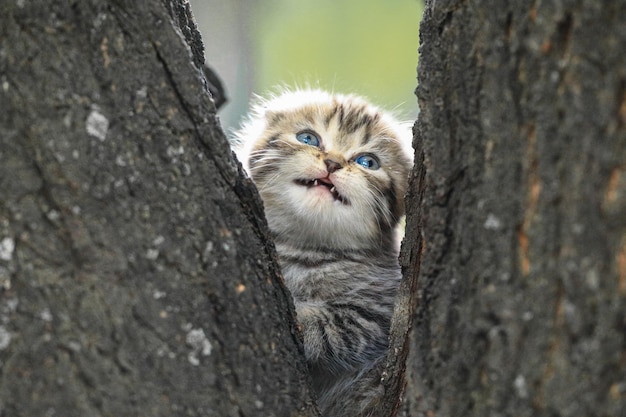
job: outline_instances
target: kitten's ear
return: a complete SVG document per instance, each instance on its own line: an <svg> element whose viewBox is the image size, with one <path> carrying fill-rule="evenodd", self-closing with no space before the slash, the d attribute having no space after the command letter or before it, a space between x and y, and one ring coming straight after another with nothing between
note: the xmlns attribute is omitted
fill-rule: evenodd
<svg viewBox="0 0 626 417"><path fill-rule="evenodd" d="M271 125L278 122L284 118L284 110L275 108L278 106L273 105L273 99L265 99L259 96L255 96L254 100L256 101L252 106L251 116L250 120L264 120L266 125Z"/></svg>
<svg viewBox="0 0 626 417"><path fill-rule="evenodd" d="M267 121L268 125L272 125L278 123L284 119L286 115L285 112L281 111L272 110L266 109L264 114L265 118Z"/></svg>
<svg viewBox="0 0 626 417"><path fill-rule="evenodd" d="M412 167L414 157L415 150L414 152L413 144L414 130L415 122L411 121L405 121L399 122L400 136L400 144L405 155L409 160Z"/></svg>

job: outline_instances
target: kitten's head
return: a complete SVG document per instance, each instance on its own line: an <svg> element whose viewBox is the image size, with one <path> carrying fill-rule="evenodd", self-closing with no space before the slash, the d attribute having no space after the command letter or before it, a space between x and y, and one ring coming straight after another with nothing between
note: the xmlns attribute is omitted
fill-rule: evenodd
<svg viewBox="0 0 626 417"><path fill-rule="evenodd" d="M404 198L411 164L411 128L357 96L332 95L318 90L300 90L283 94L260 104L254 108L250 120L236 135L238 157L256 184L263 200L270 229L279 237L304 246L329 246L335 248L363 248L378 244L388 244L404 211Z"/></svg>

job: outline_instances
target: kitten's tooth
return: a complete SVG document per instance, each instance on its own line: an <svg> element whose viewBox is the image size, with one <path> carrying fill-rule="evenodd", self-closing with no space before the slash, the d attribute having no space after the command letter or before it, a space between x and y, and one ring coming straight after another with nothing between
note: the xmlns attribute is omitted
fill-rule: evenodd
<svg viewBox="0 0 626 417"><path fill-rule="evenodd" d="M318 185L318 180L316 179L313 181L313 185L316 186Z"/></svg>
<svg viewBox="0 0 626 417"><path fill-rule="evenodd" d="M335 185L334 187L333 185L330 189L330 192L333 193L336 191Z"/></svg>

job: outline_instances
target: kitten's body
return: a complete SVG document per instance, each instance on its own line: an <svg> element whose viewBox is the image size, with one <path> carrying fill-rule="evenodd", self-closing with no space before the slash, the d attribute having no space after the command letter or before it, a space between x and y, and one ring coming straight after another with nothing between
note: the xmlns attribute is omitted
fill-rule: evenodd
<svg viewBox="0 0 626 417"><path fill-rule="evenodd" d="M400 276L395 235L399 218L404 214L403 197L410 167L409 146L411 133L390 116L355 96L332 95L319 91L296 91L279 96L255 108L250 120L238 134L238 156L255 182L264 201L267 219L274 237L285 282L293 296L298 319L303 331L305 352L322 415L326 417L367 416L382 393L380 378L381 363L386 353L390 321Z"/></svg>

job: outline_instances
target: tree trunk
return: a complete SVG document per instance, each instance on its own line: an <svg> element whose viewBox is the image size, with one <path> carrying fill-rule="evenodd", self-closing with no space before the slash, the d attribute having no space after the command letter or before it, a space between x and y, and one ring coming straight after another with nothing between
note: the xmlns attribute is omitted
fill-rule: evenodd
<svg viewBox="0 0 626 417"><path fill-rule="evenodd" d="M280 279L258 196L235 165L215 113L202 70L202 44L185 2L179 1L14 1L0 6L0 416L194 416L316 416L309 394L300 341L293 318L293 307ZM473 2L430 0L423 20L418 94L422 111L416 129L416 166L408 199L407 236L401 261L406 275L394 320L385 405L379 415L442 416L620 416L626 415L626 61L626 2L564 1Z"/></svg>
<svg viewBox="0 0 626 417"><path fill-rule="evenodd" d="M407 416L626 416L626 53L626 1L456 1L428 0L421 30L418 98L421 110L415 142L419 165L412 181L412 194L408 202L407 236L401 261L410 278L404 287L420 286L417 297L405 292L402 299L408 308L419 298L404 351L408 356L403 411Z"/></svg>
<svg viewBox="0 0 626 417"><path fill-rule="evenodd" d="M316 416L308 391L303 354L293 318L293 306L281 282L258 195L238 170L218 122L202 71L202 43L185 1L16 0L0 3L0 286L0 416Z"/></svg>

